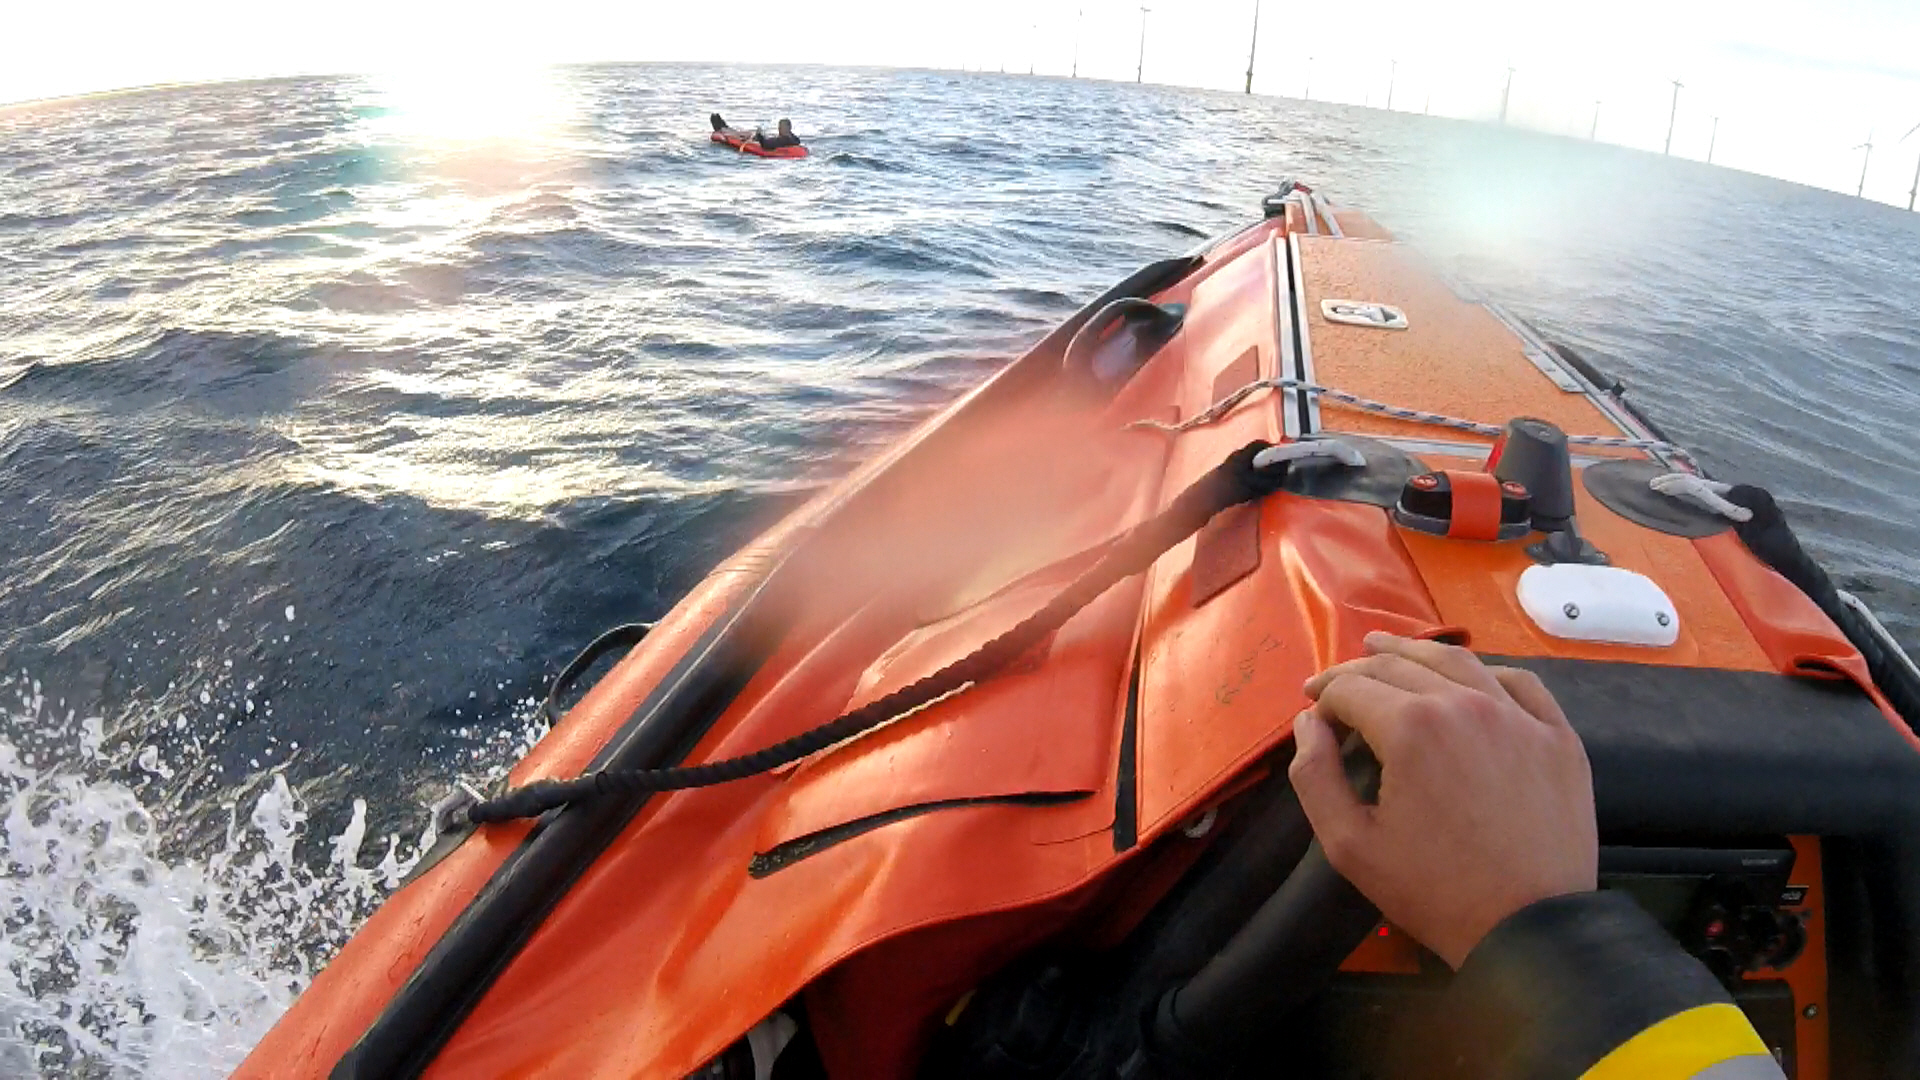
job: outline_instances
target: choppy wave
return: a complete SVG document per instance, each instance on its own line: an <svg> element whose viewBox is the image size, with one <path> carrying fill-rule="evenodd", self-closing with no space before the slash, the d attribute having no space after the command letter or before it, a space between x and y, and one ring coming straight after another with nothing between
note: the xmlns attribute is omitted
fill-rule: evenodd
<svg viewBox="0 0 1920 1080"><path fill-rule="evenodd" d="M917 72L627 66L449 76L419 83L305 79L175 90L0 112L0 797L0 1074L211 1076L230 1066L416 856L426 807L459 776L496 776L542 731L533 701L565 658L607 624L657 616L722 555L1131 270L1248 219L1279 177L1297 175L1374 214L1450 272L1626 378L1642 406L1721 474L1773 487L1819 555L1920 646L1920 474L1917 470L1920 218L1857 200L1645 154L1405 114L1132 85ZM790 114L815 151L806 161L758 161L711 146L704 118L716 108L742 122Z"/></svg>

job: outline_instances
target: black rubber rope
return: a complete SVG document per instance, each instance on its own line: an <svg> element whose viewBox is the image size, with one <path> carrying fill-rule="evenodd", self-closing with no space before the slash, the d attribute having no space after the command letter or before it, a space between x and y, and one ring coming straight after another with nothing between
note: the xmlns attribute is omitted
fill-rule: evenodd
<svg viewBox="0 0 1920 1080"><path fill-rule="evenodd" d="M1237 451L1186 489L1161 513L1119 536L1095 564L1033 615L949 666L813 729L753 753L701 765L653 769L593 772L568 781L538 780L467 808L466 816L474 825L537 817L554 809L599 798L711 786L768 772L884 724L894 718L993 675L1023 655L1114 584L1146 569L1161 555L1197 531L1219 512L1277 490L1286 476L1287 462L1261 470L1253 465L1254 457L1271 444L1256 440Z"/></svg>

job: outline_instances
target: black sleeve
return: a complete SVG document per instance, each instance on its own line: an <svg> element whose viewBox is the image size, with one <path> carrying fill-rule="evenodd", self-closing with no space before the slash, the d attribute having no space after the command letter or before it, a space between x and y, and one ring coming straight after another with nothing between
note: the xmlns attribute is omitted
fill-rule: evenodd
<svg viewBox="0 0 1920 1080"><path fill-rule="evenodd" d="M1715 977L1624 893L1602 891L1573 894L1535 903L1506 919L1473 950L1455 976L1442 1008L1446 1050L1454 1075L1489 1080L1572 1080L1648 1027L1695 1007L1732 1001Z"/></svg>

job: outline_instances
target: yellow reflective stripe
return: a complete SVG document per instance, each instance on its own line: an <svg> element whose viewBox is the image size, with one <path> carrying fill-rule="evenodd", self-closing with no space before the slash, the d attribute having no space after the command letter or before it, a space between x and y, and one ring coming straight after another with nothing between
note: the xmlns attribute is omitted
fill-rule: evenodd
<svg viewBox="0 0 1920 1080"><path fill-rule="evenodd" d="M1582 1075L1585 1080L1685 1080L1723 1061L1746 1055L1771 1055L1743 1013L1732 1004L1710 1004L1689 1009L1652 1025L1618 1047Z"/></svg>

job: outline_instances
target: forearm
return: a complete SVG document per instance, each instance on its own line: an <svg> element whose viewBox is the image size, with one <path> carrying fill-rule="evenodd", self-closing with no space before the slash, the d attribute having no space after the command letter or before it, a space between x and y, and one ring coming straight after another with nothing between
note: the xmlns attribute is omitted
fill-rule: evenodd
<svg viewBox="0 0 1920 1080"><path fill-rule="evenodd" d="M1712 975L1678 945L1628 897L1619 893L1587 892L1554 898L1529 906L1500 924L1466 958L1450 990L1446 1013L1460 1075L1490 1078L1557 1078L1675 1080L1696 1077L1714 1080L1777 1080L1782 1074L1757 1034Z"/></svg>

